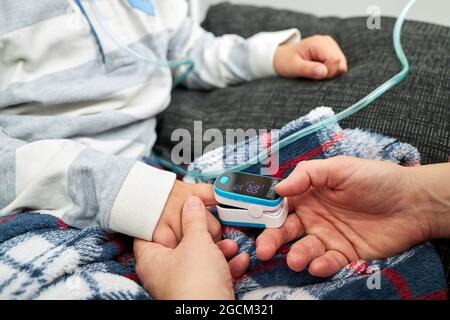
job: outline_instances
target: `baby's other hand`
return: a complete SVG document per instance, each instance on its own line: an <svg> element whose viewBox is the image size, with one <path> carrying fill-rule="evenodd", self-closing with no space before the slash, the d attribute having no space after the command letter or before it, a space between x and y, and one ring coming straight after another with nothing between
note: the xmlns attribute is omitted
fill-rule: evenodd
<svg viewBox="0 0 450 320"><path fill-rule="evenodd" d="M276 51L274 59L274 67L276 72L281 76L288 78L295 78L302 77L317 80L330 79L348 71L348 67L346 57L335 40L329 36L316 35L304 39L296 43L280 45Z"/></svg>
<svg viewBox="0 0 450 320"><path fill-rule="evenodd" d="M181 219L181 214L184 204L190 196L197 196L202 199L202 200L206 206L215 205L216 203L213 190L213 186L208 184L190 184L177 180L176 180L165 206L158 223L153 234L152 241L163 245L170 248L175 248L181 240L182 236ZM208 224L208 230L212 237L216 242L220 240L222 236L222 231L221 226L217 219L210 213L208 212L207 220Z"/></svg>

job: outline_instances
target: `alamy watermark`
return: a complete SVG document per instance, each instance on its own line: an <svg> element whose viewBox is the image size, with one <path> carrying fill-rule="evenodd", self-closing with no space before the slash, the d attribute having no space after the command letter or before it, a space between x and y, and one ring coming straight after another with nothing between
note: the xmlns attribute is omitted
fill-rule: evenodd
<svg viewBox="0 0 450 320"><path fill-rule="evenodd" d="M197 159L210 152L220 152L222 156L221 160L227 167L238 166L246 164L255 165L259 163L261 166L260 174L265 175L273 175L278 172L279 166L279 149L276 147L279 140L279 130L255 129L229 129L221 130L214 128L203 131L203 125L202 121L194 121L194 126L193 135L188 129L177 129L172 132L171 141L176 143L171 152L171 162L176 165L187 165L191 163L193 159Z"/></svg>
<svg viewBox="0 0 450 320"><path fill-rule="evenodd" d="M380 290L381 288L381 271L379 266L375 265L371 266L368 266L367 270L365 271L370 275L366 281L366 285L369 290Z"/></svg>
<svg viewBox="0 0 450 320"><path fill-rule="evenodd" d="M368 29L371 30L377 30L381 29L381 10L380 6L372 5L367 8L366 12L369 16L366 23Z"/></svg>

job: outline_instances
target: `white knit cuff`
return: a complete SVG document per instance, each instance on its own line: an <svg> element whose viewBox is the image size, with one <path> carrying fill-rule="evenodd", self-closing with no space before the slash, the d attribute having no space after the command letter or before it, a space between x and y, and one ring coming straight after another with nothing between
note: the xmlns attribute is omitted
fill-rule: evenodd
<svg viewBox="0 0 450 320"><path fill-rule="evenodd" d="M153 233L174 184L177 175L173 173L157 169L138 161L131 170L124 182L114 203L110 214L109 223L109 229L112 231L151 241Z"/></svg>
<svg viewBox="0 0 450 320"><path fill-rule="evenodd" d="M274 57L277 47L282 44L298 42L301 38L300 30L296 29L290 29L288 30L273 32L265 32L259 33L250 38L248 42L249 44L249 53L250 65L254 78L260 78L277 75L277 74L274 68Z"/></svg>

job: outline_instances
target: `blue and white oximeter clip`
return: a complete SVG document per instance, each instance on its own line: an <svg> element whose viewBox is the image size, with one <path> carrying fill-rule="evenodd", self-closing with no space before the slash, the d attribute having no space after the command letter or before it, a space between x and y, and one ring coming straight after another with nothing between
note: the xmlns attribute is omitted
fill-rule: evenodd
<svg viewBox="0 0 450 320"><path fill-rule="evenodd" d="M219 176L214 183L214 192L215 198L218 203L217 210L221 222L225 225L260 228L276 228L281 227L286 219L288 212L288 208L287 199L280 196L273 189L281 180L276 179L269 177L239 172L228 172Z"/></svg>

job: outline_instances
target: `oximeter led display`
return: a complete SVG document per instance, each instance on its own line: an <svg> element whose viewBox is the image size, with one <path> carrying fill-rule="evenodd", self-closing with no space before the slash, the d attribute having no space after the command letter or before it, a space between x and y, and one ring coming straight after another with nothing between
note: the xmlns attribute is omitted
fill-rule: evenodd
<svg viewBox="0 0 450 320"><path fill-rule="evenodd" d="M217 180L216 187L226 192L267 200L277 200L281 197L274 191L274 188L281 180L263 176L234 173L222 174Z"/></svg>

